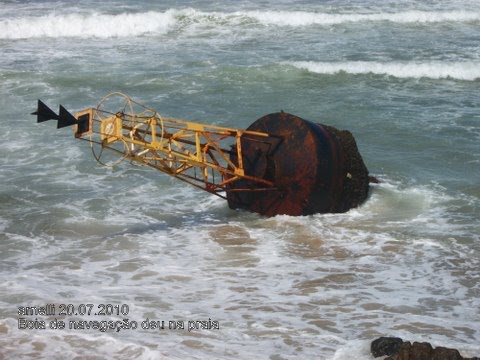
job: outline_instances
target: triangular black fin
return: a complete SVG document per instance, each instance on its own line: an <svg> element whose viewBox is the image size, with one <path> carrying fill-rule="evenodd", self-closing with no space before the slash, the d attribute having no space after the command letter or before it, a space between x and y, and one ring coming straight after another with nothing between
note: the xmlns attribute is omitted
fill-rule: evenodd
<svg viewBox="0 0 480 360"><path fill-rule="evenodd" d="M43 122L49 120L54 119L58 120L59 116L45 104L40 100L38 100L37 110L34 112L30 114L35 115L37 115L37 123Z"/></svg>
<svg viewBox="0 0 480 360"><path fill-rule="evenodd" d="M73 125L77 122L77 119L70 113L61 105L59 107L59 114L57 126L57 129Z"/></svg>

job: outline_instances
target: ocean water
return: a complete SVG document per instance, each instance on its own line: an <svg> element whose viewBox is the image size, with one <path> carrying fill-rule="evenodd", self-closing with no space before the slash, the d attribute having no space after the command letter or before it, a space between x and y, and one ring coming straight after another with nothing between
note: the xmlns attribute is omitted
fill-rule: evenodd
<svg viewBox="0 0 480 360"><path fill-rule="evenodd" d="M480 356L480 5L478 1L351 0L329 1L295 0L229 1L80 1L0 1L0 279L0 359L20 358L157 359L370 359L369 343L381 334L456 348L465 356ZM36 124L32 115L38 98L55 108L60 103L73 112L97 104L104 95L118 90L170 117L243 129L262 116L282 109L299 116L353 132L369 172L382 180L373 186L367 203L346 213L300 217L278 216L270 218L228 208L226 202L150 169L123 162L112 169L97 165L87 143L75 140L70 128L56 130L53 123ZM52 304L54 312L20 315L21 307L39 307Z"/></svg>

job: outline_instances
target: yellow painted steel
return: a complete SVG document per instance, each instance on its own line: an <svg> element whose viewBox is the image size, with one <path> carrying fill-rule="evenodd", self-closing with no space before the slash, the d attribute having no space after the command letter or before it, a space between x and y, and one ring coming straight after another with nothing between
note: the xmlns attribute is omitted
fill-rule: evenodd
<svg viewBox="0 0 480 360"><path fill-rule="evenodd" d="M221 193L225 191L246 191L250 190L231 186L233 182L243 179L263 184L263 189L256 186L256 190L274 190L274 184L270 181L246 173L242 159L242 142L246 136L257 139L270 137L268 133L235 129L161 117L157 112L142 105L122 93L114 93L105 97L97 107L80 111L75 114L76 119L88 117L89 127L75 127L75 136L91 142L95 158L102 163L103 149L113 150L121 155L120 160L127 159L147 165L214 194L224 197ZM113 98L120 103L120 110L114 113L106 109L107 105ZM237 160L236 162L231 160L232 152ZM94 146L101 149L95 152Z"/></svg>

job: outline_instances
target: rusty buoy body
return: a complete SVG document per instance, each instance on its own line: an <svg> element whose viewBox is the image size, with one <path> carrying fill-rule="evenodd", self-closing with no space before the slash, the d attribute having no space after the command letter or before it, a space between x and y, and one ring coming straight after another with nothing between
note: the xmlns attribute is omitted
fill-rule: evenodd
<svg viewBox="0 0 480 360"><path fill-rule="evenodd" d="M272 181L276 187L267 191L227 191L228 204L230 208L239 208L269 216L283 214L297 216L318 213L333 213L344 212L361 204L368 196L369 184L368 171L359 153L353 136L350 132L338 130L329 126L314 123L287 113L281 112L267 115L254 122L247 130L264 132L273 135L266 140L252 135L243 135L242 140L242 158L245 169L250 175ZM247 188L253 190L262 186L257 183L243 180L233 184L234 188ZM230 157L231 162L238 163L237 155L232 153Z"/></svg>

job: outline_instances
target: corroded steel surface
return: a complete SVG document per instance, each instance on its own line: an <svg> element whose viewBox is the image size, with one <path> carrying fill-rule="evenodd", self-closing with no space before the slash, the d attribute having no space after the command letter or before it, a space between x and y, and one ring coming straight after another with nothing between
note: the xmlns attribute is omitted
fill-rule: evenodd
<svg viewBox="0 0 480 360"><path fill-rule="evenodd" d="M365 167L356 169L350 162L351 158L358 159L355 141L349 132L342 132L330 127L314 123L284 112L268 114L253 123L247 130L264 132L273 135L267 141L259 142L255 136L244 135L242 139L243 164L247 173L273 182L276 189L271 191L253 192L227 192L228 205L232 208L242 208L268 216L281 214L294 215L307 215L316 213L343 212L363 202L368 194L368 172ZM232 185L252 189L259 187L256 183L246 180L242 180ZM366 185L361 181L361 189L351 189L351 180L358 177L367 179ZM232 154L231 159L235 164L238 160L236 154ZM351 194L356 199L348 199Z"/></svg>

